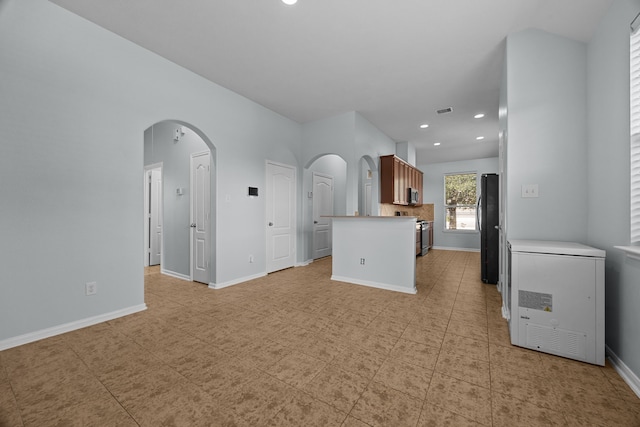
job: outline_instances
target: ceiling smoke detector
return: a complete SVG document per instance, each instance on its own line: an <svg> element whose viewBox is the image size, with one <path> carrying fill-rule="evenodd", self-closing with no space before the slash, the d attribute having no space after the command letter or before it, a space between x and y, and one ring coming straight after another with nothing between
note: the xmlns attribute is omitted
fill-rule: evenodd
<svg viewBox="0 0 640 427"><path fill-rule="evenodd" d="M436 110L437 114L443 114L450 113L454 110L453 109L452 107L447 107L447 108Z"/></svg>

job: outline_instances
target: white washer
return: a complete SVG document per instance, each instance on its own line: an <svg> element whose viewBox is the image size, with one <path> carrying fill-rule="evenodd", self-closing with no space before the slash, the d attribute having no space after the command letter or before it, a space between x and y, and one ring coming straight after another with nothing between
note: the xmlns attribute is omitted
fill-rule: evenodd
<svg viewBox="0 0 640 427"><path fill-rule="evenodd" d="M599 365L604 365L604 287L605 251L573 242L526 240L510 240L509 245L509 268L508 295L510 311L508 318L512 344L544 352Z"/></svg>

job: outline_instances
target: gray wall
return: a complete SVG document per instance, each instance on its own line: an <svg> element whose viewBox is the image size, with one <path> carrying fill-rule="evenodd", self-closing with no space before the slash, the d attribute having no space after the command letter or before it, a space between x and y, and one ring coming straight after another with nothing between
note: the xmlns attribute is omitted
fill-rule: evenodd
<svg viewBox="0 0 640 427"><path fill-rule="evenodd" d="M477 173L477 190L479 196L480 190L480 175L484 173L498 173L498 158L489 158L464 161L418 165L418 169L423 172L423 191L424 203L434 204L434 247L439 248L474 250L480 251L480 237L479 232L467 231L445 231L444 192L444 174L472 172Z"/></svg>
<svg viewBox="0 0 640 427"><path fill-rule="evenodd" d="M265 189L265 158L299 167L298 158L302 133L300 125L198 76L83 19L44 0L4 0L0 9L0 86L0 128L6 130L0 137L0 341L14 337L136 307L144 303L141 245L143 238L143 133L149 126L164 120L180 120L192 124L212 141L217 154L217 220L213 253L217 248L216 284L262 273L266 270L265 251L264 198L249 199L245 194L249 185ZM99 293L90 297L84 296L84 283L96 280ZM255 254L255 263L248 263L248 253Z"/></svg>
<svg viewBox="0 0 640 427"><path fill-rule="evenodd" d="M327 154L333 154L338 156L346 162L346 183L344 195L344 214L351 215L358 211L360 159L364 156L369 156L377 168L379 155L395 153L395 143L359 114L355 112L348 112L340 115L304 124L302 130L301 163L305 165L302 188L306 189L311 187L310 174L309 169L316 160ZM303 218L304 227L300 228L300 240L304 243L298 246L298 256L305 260L310 260L311 239L309 218L311 214L309 210L311 205L307 202L304 206ZM379 199L377 185L372 188L373 205L376 207ZM373 181L378 182L378 172L376 168L373 172Z"/></svg>
<svg viewBox="0 0 640 427"><path fill-rule="evenodd" d="M305 124L303 130L302 162L308 167L314 160L325 154L337 154L347 162L347 177L346 214L353 215L358 209L358 183L359 163L362 156L369 155L377 163L380 155L395 154L395 142L381 132L359 114L355 112L349 112L344 114ZM375 200L377 204L377 194Z"/></svg>
<svg viewBox="0 0 640 427"><path fill-rule="evenodd" d="M512 239L529 239L573 241L587 243L587 177L586 50L585 44L537 30L526 30L507 37L507 56L508 149L507 160L508 170L507 193L507 238ZM521 198L521 185L539 184L539 198Z"/></svg>
<svg viewBox="0 0 640 427"><path fill-rule="evenodd" d="M163 243L162 270L180 276L190 277L190 202L190 172L191 154L210 150L208 146L193 130L176 122L166 121L153 125L144 132L144 166L150 165L162 162L163 182ZM174 139L176 129L180 126L184 129L184 133L176 143ZM184 194L179 196L176 192L177 188L184 188ZM212 175L216 176L214 166Z"/></svg>
<svg viewBox="0 0 640 427"><path fill-rule="evenodd" d="M215 214L217 219L212 252L218 251L215 283L239 280L265 272L264 199L246 197L247 186L265 187L265 158L298 167L299 172L321 154L335 153L347 160L346 212L357 210L358 160L364 155L394 154L395 144L355 112L302 126L206 80L44 0L3 0L0 6L0 130L0 282L0 341L49 328L140 306L144 302L141 245L143 238L142 210L143 130L163 120L181 120L194 126L210 139L217 157ZM507 61L508 86L509 116L504 127L509 129L509 173L513 183L509 189L513 237L559 238L584 241L607 250L607 345L639 376L640 354L638 331L640 265L626 259L611 246L628 243L628 24L640 7L637 0L616 0L589 47L544 33L522 33L509 39ZM519 200L520 184L539 183L540 199ZM84 282L98 281L98 295L84 297ZM588 213L583 219L572 217L576 207ZM425 177L425 196L430 200L431 182ZM427 175L434 166L418 166ZM247 263L249 252L255 255L255 263ZM302 200L298 201L298 213L303 218ZM297 259L305 260L301 243ZM297 174L302 189L303 173ZM518 53L513 43L525 49Z"/></svg>
<svg viewBox="0 0 640 427"><path fill-rule="evenodd" d="M382 155L394 154L396 150L396 145L394 141L381 132L367 120L359 114L355 115L355 134L354 163L353 174L350 175L350 188L356 192L354 200L356 202L351 206L351 211L347 209L350 214L360 210L358 206L359 192L362 192L362 187L358 185L359 177L359 162L363 157L368 164L372 171L372 216L379 215L379 157Z"/></svg>
<svg viewBox="0 0 640 427"><path fill-rule="evenodd" d="M211 252L217 267L211 282L224 286L266 273L265 197L248 198L247 187L256 186L264 195L266 160L292 165L298 169L298 223L303 224L304 169L323 154L337 154L348 163L343 196L345 212L350 213L357 209L358 160L365 154L375 160L380 154L392 154L396 144L354 111L303 126L204 79L45 0L4 0L0 9L0 66L2 93L0 100L0 127L13 130L0 135L0 212L2 220L0 227L0 345L56 327L70 328L77 322L107 317L144 307L143 264L140 248L143 241L143 188L142 184L144 131L156 123L174 121L191 126L209 145L215 161L212 194L213 235ZM308 229L298 227L297 262L304 261ZM186 272L184 258L164 262L178 273ZM85 282L98 282L98 295L84 297ZM250 253L255 262L248 263Z"/></svg>
<svg viewBox="0 0 640 427"><path fill-rule="evenodd" d="M630 245L629 194L630 190L629 149L629 24L640 10L640 0L619 0L614 2L608 13L601 23L588 47L588 205L588 243L606 250L606 344L636 376L640 378L640 262L627 259L622 252L612 247L616 245Z"/></svg>
<svg viewBox="0 0 640 427"><path fill-rule="evenodd" d="M640 286L640 262L627 259L614 245L630 245L629 209L629 24L640 10L640 0L615 0L588 45L538 31L527 31L509 36L507 41L506 74L501 93L501 130L508 130L507 172L508 186L507 234L509 238L529 238L578 241L607 251L605 282L606 300L605 344L636 382L640 376ZM540 197L536 199L520 199L520 184L540 183Z"/></svg>

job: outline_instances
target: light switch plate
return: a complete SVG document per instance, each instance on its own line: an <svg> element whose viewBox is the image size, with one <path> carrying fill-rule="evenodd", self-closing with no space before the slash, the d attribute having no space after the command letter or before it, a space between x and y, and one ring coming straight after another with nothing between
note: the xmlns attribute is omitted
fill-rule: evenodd
<svg viewBox="0 0 640 427"><path fill-rule="evenodd" d="M87 295L88 296L97 294L97 282L87 282L85 285L85 295Z"/></svg>
<svg viewBox="0 0 640 427"><path fill-rule="evenodd" d="M525 185L522 185L521 189L522 193L521 197L524 198L535 198L539 197L539 193L538 184L529 184Z"/></svg>

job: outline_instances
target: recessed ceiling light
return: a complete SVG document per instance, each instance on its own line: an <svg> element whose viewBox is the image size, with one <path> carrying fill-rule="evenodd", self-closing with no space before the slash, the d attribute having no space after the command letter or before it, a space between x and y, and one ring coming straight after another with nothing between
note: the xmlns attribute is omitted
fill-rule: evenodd
<svg viewBox="0 0 640 427"><path fill-rule="evenodd" d="M283 3L287 5L293 5L298 1L296 0L282 0Z"/></svg>
<svg viewBox="0 0 640 427"><path fill-rule="evenodd" d="M477 138L476 136L476 140L482 140L486 137L482 136L478 136Z"/></svg>
<svg viewBox="0 0 640 427"><path fill-rule="evenodd" d="M441 145L441 143L439 142L437 142L432 145L437 146Z"/></svg>
<svg viewBox="0 0 640 427"><path fill-rule="evenodd" d="M480 114L476 114L474 117L474 118L478 119L481 118L482 118L486 115L483 113L478 113Z"/></svg>
<svg viewBox="0 0 640 427"><path fill-rule="evenodd" d="M427 124L422 124L419 126L421 129L425 129L429 127L429 125Z"/></svg>

